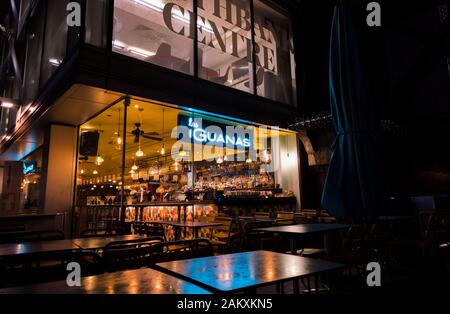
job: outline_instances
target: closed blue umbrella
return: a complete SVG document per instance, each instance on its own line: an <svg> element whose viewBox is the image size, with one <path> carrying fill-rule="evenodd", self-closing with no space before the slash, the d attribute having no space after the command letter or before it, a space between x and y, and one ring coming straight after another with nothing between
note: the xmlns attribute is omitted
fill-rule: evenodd
<svg viewBox="0 0 450 314"><path fill-rule="evenodd" d="M370 98L356 44L350 13L342 1L338 0L334 12L330 43L329 68L329 81L331 110L333 123L337 136L332 146L331 158L322 196L322 203L325 209L332 215L339 218L351 219L356 222L371 221L375 218L377 206L376 189L376 148L375 144L376 126L376 119L373 105Z"/></svg>

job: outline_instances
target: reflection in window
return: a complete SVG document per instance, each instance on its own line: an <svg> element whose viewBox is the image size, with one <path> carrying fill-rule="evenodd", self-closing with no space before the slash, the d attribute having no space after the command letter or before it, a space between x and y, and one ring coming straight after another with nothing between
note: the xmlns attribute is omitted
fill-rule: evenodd
<svg viewBox="0 0 450 314"><path fill-rule="evenodd" d="M198 1L198 69L199 77L221 84L249 92L253 92L253 81L251 57L252 53L250 4L248 0L232 2L226 1L217 7L216 1Z"/></svg>
<svg viewBox="0 0 450 314"><path fill-rule="evenodd" d="M264 97L277 101L290 104L295 104L295 65L290 20L288 17L276 11L261 1L255 0L254 3L255 36L256 70L256 76L257 94Z"/></svg>
<svg viewBox="0 0 450 314"><path fill-rule="evenodd" d="M43 86L62 62L66 55L67 41L67 34L68 28L65 14L61 14L61 12L66 12L68 0L49 0L47 3L47 18L46 23L45 38L50 40L45 40L42 67L41 80L40 85Z"/></svg>
<svg viewBox="0 0 450 314"><path fill-rule="evenodd" d="M39 87L40 66L42 57L42 49L44 33L44 23L45 21L44 16L45 8L41 5L36 11L33 18L29 21L27 33L26 32L27 40L27 49L24 80L25 82L25 91L24 100L27 101L34 99L37 94Z"/></svg>
<svg viewBox="0 0 450 314"><path fill-rule="evenodd" d="M192 31L189 26L192 14L192 0L167 1L163 0L116 0L114 11L114 32L113 51L123 54L178 71L190 74L193 74L193 40Z"/></svg>

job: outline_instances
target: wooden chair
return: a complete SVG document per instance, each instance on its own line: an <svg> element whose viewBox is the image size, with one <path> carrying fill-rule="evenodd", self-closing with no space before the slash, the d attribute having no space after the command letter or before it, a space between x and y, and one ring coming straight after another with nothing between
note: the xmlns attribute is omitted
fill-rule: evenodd
<svg viewBox="0 0 450 314"><path fill-rule="evenodd" d="M81 238L94 237L101 237L118 235L122 235L126 232L121 228L115 227L117 228L110 228L88 229L83 231L80 236Z"/></svg>
<svg viewBox="0 0 450 314"><path fill-rule="evenodd" d="M233 240L237 239L238 233L232 233L233 222L232 218L226 217L222 217L216 216L213 222L221 223L221 225L211 228L212 231L210 240L213 245L214 246L218 247L223 250L231 246Z"/></svg>
<svg viewBox="0 0 450 314"><path fill-rule="evenodd" d="M214 215L203 215L205 216L200 216L198 219L199 222L214 222L216 216ZM202 233L206 234L206 238L211 238L211 236L212 228L210 227L206 228L204 228L200 229L199 233L202 234Z"/></svg>
<svg viewBox="0 0 450 314"><path fill-rule="evenodd" d="M294 212L278 212L276 216L276 219L283 219L282 221L277 221L276 224L279 225L287 225L294 224L295 222L295 216ZM285 221L284 219L288 219L286 220Z"/></svg>
<svg viewBox="0 0 450 314"><path fill-rule="evenodd" d="M214 254L213 246L211 242L206 239L193 239L189 240L184 240L174 241L163 243L165 250L159 259L159 262L171 261L202 257L211 256Z"/></svg>
<svg viewBox="0 0 450 314"><path fill-rule="evenodd" d="M271 222L258 221L243 219L239 219L240 236L240 240L239 247L240 251L246 249L255 248L262 249L264 246L264 242L273 239L273 235L263 232L255 231L254 229L267 227L271 225Z"/></svg>
<svg viewBox="0 0 450 314"><path fill-rule="evenodd" d="M102 256L105 270L110 272L119 270L140 268L151 265L153 263L157 262L163 252L164 246L161 244L164 242L162 238L149 238L145 239L141 239L128 241L113 241L104 247Z"/></svg>
<svg viewBox="0 0 450 314"><path fill-rule="evenodd" d="M97 254L93 252L67 250L65 251L24 254L22 254L5 257L0 260L0 286L7 287L39 283L66 279L68 274L67 265L71 262L76 262L80 264L82 270L81 273L82 276L89 276L102 273L102 268L101 257Z"/></svg>
<svg viewBox="0 0 450 314"><path fill-rule="evenodd" d="M255 212L254 217L257 218L270 218L270 213L268 212Z"/></svg>
<svg viewBox="0 0 450 314"><path fill-rule="evenodd" d="M163 241L167 241L166 240L165 230L163 225L159 223L146 223L143 227L143 234L144 234L148 237L159 237L165 240Z"/></svg>

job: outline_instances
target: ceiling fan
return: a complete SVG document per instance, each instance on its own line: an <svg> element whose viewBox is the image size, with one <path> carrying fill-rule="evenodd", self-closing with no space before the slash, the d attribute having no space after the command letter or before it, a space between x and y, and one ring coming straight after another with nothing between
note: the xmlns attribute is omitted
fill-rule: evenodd
<svg viewBox="0 0 450 314"><path fill-rule="evenodd" d="M132 131L128 133L130 133L129 136L134 136L134 143L139 143L139 141L141 137L147 139L156 141L160 141L159 142L163 140L159 133L155 132L145 132L142 130L141 129L141 123L137 123L139 122L135 123L135 129Z"/></svg>

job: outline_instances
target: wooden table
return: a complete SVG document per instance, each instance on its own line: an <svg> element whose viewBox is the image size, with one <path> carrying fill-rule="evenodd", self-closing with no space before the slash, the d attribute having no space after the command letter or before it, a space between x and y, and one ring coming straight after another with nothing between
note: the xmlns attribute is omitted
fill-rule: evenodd
<svg viewBox="0 0 450 314"><path fill-rule="evenodd" d="M47 283L4 289L0 289L0 294L208 294L209 292L191 283L182 280L148 268L132 270L104 274L82 278L81 287L68 287L65 280Z"/></svg>
<svg viewBox="0 0 450 314"><path fill-rule="evenodd" d="M283 218L276 218L262 217L244 216L239 216L238 218L240 219L252 221L262 222L275 223L280 222L293 221L293 219Z"/></svg>
<svg viewBox="0 0 450 314"><path fill-rule="evenodd" d="M261 231L269 233L283 234L290 238L290 243L291 251L294 255L296 253L295 244L295 240L306 235L311 234L324 233L324 246L326 250L328 255L330 254L330 248L329 233L350 228L350 225L344 224L319 224L313 223L311 224L302 224L282 226L278 226L263 228L258 228L253 230L257 231Z"/></svg>
<svg viewBox="0 0 450 314"><path fill-rule="evenodd" d="M80 247L73 243L69 238L65 240L58 240L44 241L28 242L20 243L0 244L0 257L10 256L14 255L25 254L37 253L50 252L55 252L71 250L80 250Z"/></svg>
<svg viewBox="0 0 450 314"><path fill-rule="evenodd" d="M176 228L176 229L183 228L189 228L193 229L195 238L198 238L198 230L202 228L209 228L218 226L222 225L222 223L210 222L202 222L182 221L157 221L157 223L160 223L166 225L170 225ZM175 238L179 240L179 232L176 232L176 234Z"/></svg>
<svg viewBox="0 0 450 314"><path fill-rule="evenodd" d="M242 291L250 291L262 286L275 284L294 279L297 284L294 292L299 292L298 279L317 274L345 268L347 265L338 263L267 251L252 251L250 252L238 253L177 261L155 264L155 269L191 282L215 293L232 293Z"/></svg>
<svg viewBox="0 0 450 314"><path fill-rule="evenodd" d="M98 250L103 248L111 242L116 241L127 241L147 238L146 236L138 235L121 235L119 236L94 237L86 238L73 239L72 242L78 247L85 250Z"/></svg>

